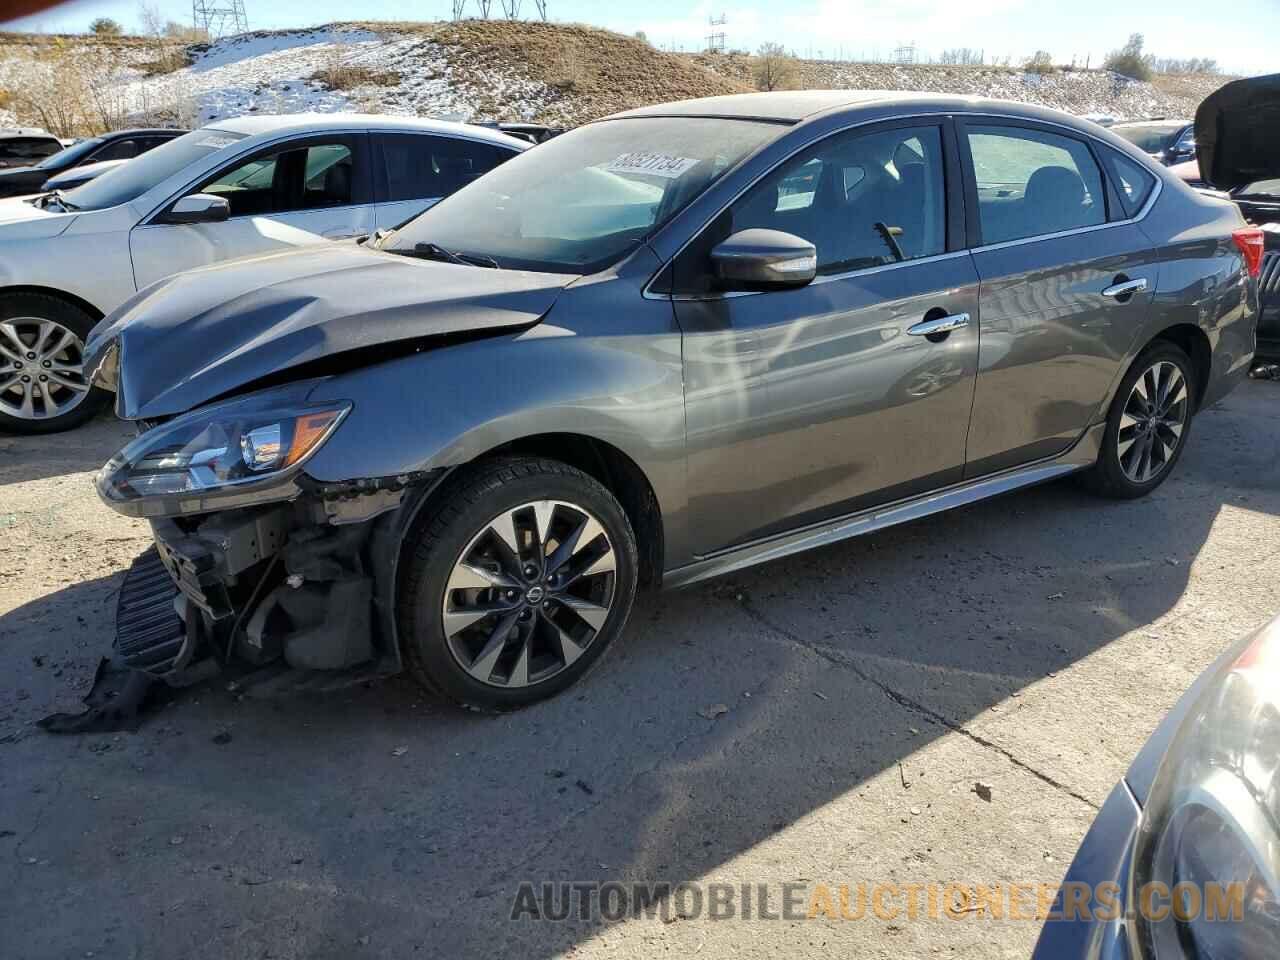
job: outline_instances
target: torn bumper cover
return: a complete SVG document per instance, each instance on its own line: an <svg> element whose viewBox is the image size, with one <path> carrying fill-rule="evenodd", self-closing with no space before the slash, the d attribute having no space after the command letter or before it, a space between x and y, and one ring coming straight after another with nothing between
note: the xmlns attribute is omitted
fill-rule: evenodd
<svg viewBox="0 0 1280 960"><path fill-rule="evenodd" d="M402 667L394 620L394 586L398 554L394 547L442 472L329 485L308 484L305 494L287 503L234 509L190 517L150 519L155 545L135 560L121 588L111 662L100 669L82 715L48 717L41 725L56 733L129 727L156 680L168 687L185 687L228 671L243 688L271 693L326 690L400 672Z"/></svg>
<svg viewBox="0 0 1280 960"><path fill-rule="evenodd" d="M179 686L202 679L233 663L254 668L278 663L301 671L399 672L401 663L391 614L396 555L384 544L397 542L402 527L437 477L435 473L323 486L311 485L306 495L288 503L229 510L194 517L150 519L156 546L134 562L121 593L114 653L124 665Z"/></svg>

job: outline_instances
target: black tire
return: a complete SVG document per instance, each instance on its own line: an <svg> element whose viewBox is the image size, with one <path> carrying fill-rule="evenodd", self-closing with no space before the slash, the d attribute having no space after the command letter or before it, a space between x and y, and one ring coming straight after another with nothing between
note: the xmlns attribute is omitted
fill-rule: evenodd
<svg viewBox="0 0 1280 960"><path fill-rule="evenodd" d="M9 386L17 387L16 381L0 381L0 431L19 434L43 434L59 432L75 428L90 420L110 401L112 394L99 388L90 388L83 398L63 414L29 418L8 411L5 406L19 403L19 398ZM31 293L13 293L0 296L0 323L26 318L54 321L79 338L78 351L82 357L84 343L96 321L88 312L66 301L50 295ZM7 355L0 355L0 370L6 373L14 372L14 360ZM39 369L33 367L32 372L22 371L25 376L39 376ZM11 341L6 340L4 345L11 348Z"/></svg>
<svg viewBox="0 0 1280 960"><path fill-rule="evenodd" d="M1086 488L1097 495L1115 499L1133 499L1144 496L1159 486L1171 473L1187 444L1199 386L1195 368L1188 356L1179 346L1167 341L1155 341L1137 357L1121 382L1109 411L1100 453L1096 464L1081 476ZM1185 382L1185 415L1180 433L1172 450L1154 475L1140 482L1126 472L1120 450L1121 421L1137 381L1156 365L1167 362L1177 367Z"/></svg>
<svg viewBox="0 0 1280 960"><path fill-rule="evenodd" d="M502 458L460 471L430 503L405 539L397 601L397 617L404 660L412 676L429 691L468 708L488 712L515 710L559 693L582 678L614 644L626 624L637 588L638 552L634 533L622 507L606 488L582 471L557 461L533 458ZM460 560L500 515L538 501L561 501L579 507L603 528L616 563L611 579L609 612L580 655L543 680L512 688L479 681L461 663L444 630L446 588ZM537 629L548 629L539 621Z"/></svg>

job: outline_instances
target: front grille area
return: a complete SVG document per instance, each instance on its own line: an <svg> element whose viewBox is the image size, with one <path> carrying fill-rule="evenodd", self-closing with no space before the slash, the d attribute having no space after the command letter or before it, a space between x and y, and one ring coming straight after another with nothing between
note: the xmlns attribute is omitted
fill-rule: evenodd
<svg viewBox="0 0 1280 960"><path fill-rule="evenodd" d="M179 662L188 639L187 627L174 608L177 590L157 550L153 548L148 550L136 559L126 577L120 592L117 606L115 652L128 667L158 676L171 672Z"/></svg>

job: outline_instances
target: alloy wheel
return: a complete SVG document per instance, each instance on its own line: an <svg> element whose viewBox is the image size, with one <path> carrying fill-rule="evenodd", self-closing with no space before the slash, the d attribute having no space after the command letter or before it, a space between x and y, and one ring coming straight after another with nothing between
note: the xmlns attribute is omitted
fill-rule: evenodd
<svg viewBox="0 0 1280 960"><path fill-rule="evenodd" d="M0 321L0 411L20 419L31 420L49 419L68 413L84 400L91 389L84 376L84 344L74 332L56 321L35 317L19 317Z"/></svg>
<svg viewBox="0 0 1280 960"><path fill-rule="evenodd" d="M1127 478L1134 483L1144 484L1158 477L1170 464L1181 442L1189 413L1189 399L1186 379L1181 369L1170 361L1162 360L1153 364L1135 381L1121 416L1117 439L1120 466Z"/></svg>
<svg viewBox="0 0 1280 960"><path fill-rule="evenodd" d="M607 622L615 596L616 560L613 544L601 523L582 507L565 501L543 500L517 506L492 519L464 548L451 571L444 593L442 623L450 653L472 678L486 684L508 688L524 687L547 680L567 668L584 653Z"/></svg>

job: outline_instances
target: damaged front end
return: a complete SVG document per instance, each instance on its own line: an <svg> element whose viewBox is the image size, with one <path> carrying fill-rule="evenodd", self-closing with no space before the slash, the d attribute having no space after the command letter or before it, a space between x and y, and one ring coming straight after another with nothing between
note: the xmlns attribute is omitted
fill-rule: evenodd
<svg viewBox="0 0 1280 960"><path fill-rule="evenodd" d="M119 513L148 519L156 544L134 562L120 591L112 665L180 688L227 671L243 686L264 685L272 690L327 689L401 671L393 617L396 549L408 520L444 470L321 485L304 474L301 467L342 422L351 404L307 402L313 382L302 382L201 409L162 423L140 423L143 432L102 468L95 483L101 499ZM87 720L51 729L91 729L96 699L90 694ZM108 725L118 723L119 704L114 705Z"/></svg>

